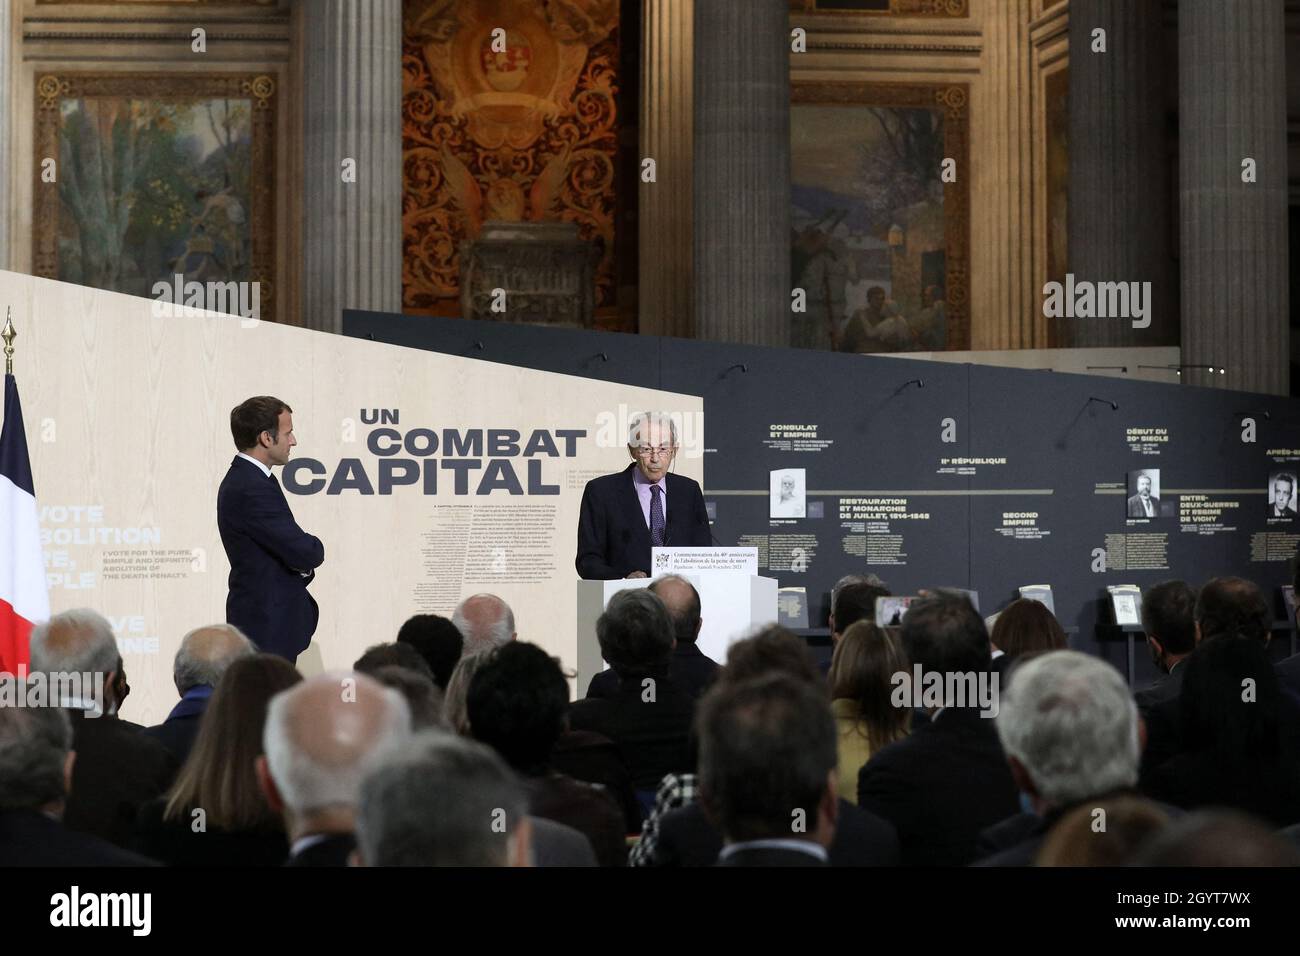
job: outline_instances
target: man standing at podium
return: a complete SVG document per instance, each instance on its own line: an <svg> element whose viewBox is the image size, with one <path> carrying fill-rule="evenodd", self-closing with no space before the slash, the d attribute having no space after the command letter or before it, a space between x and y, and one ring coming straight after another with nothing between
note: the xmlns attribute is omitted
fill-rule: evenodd
<svg viewBox="0 0 1300 956"><path fill-rule="evenodd" d="M581 578L600 580L649 577L652 546L705 547L713 543L701 487L692 479L668 472L679 446L675 424L669 415L649 411L634 416L629 425L628 450L633 463L621 472L590 480L584 491L579 518L576 568Z"/></svg>
<svg viewBox="0 0 1300 956"><path fill-rule="evenodd" d="M291 409L283 402L267 395L247 399L231 411L231 430L237 452L217 494L217 520L222 542L231 566L226 612L227 622L239 628L263 652L277 654L292 662L309 644L318 622L318 606L306 588L325 559L321 540L303 531L295 521L284 494L271 469L273 465L286 465L295 442Z"/></svg>

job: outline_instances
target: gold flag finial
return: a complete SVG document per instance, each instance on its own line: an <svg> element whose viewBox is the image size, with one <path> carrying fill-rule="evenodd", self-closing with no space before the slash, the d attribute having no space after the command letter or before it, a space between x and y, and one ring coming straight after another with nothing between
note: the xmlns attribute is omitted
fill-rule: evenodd
<svg viewBox="0 0 1300 956"><path fill-rule="evenodd" d="M6 313L6 322L0 336L4 341L4 351L7 376L13 374L13 340L17 337L17 333L13 326L11 318L11 310L7 306Z"/></svg>

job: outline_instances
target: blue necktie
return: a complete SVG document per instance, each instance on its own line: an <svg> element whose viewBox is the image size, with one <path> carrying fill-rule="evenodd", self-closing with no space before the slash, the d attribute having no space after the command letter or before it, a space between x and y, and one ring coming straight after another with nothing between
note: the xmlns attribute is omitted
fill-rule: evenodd
<svg viewBox="0 0 1300 956"><path fill-rule="evenodd" d="M652 498L650 509L650 527L652 546L657 547L664 545L664 537L665 521L661 498L662 490L657 484L651 486Z"/></svg>

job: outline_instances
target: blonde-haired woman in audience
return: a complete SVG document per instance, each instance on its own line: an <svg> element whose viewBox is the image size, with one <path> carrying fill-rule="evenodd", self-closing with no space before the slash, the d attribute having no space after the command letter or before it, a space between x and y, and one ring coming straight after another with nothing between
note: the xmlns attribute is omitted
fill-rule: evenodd
<svg viewBox="0 0 1300 956"><path fill-rule="evenodd" d="M838 729L838 774L839 796L856 804L859 771L872 755L888 744L905 737L911 731L911 708L894 706L891 699L894 688L893 676L901 673L910 681L909 666L899 636L866 620L854 623L843 634L835 649L828 678L833 711Z"/></svg>

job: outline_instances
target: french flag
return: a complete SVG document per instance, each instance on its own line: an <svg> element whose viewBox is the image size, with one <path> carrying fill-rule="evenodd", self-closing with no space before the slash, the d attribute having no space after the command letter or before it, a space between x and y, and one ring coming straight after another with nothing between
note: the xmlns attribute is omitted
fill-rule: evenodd
<svg viewBox="0 0 1300 956"><path fill-rule="evenodd" d="M16 380L12 374L5 374L4 417L0 433L0 672L17 673L20 665L25 669L29 662L29 636L33 626L49 618L49 603L39 531L39 520Z"/></svg>

